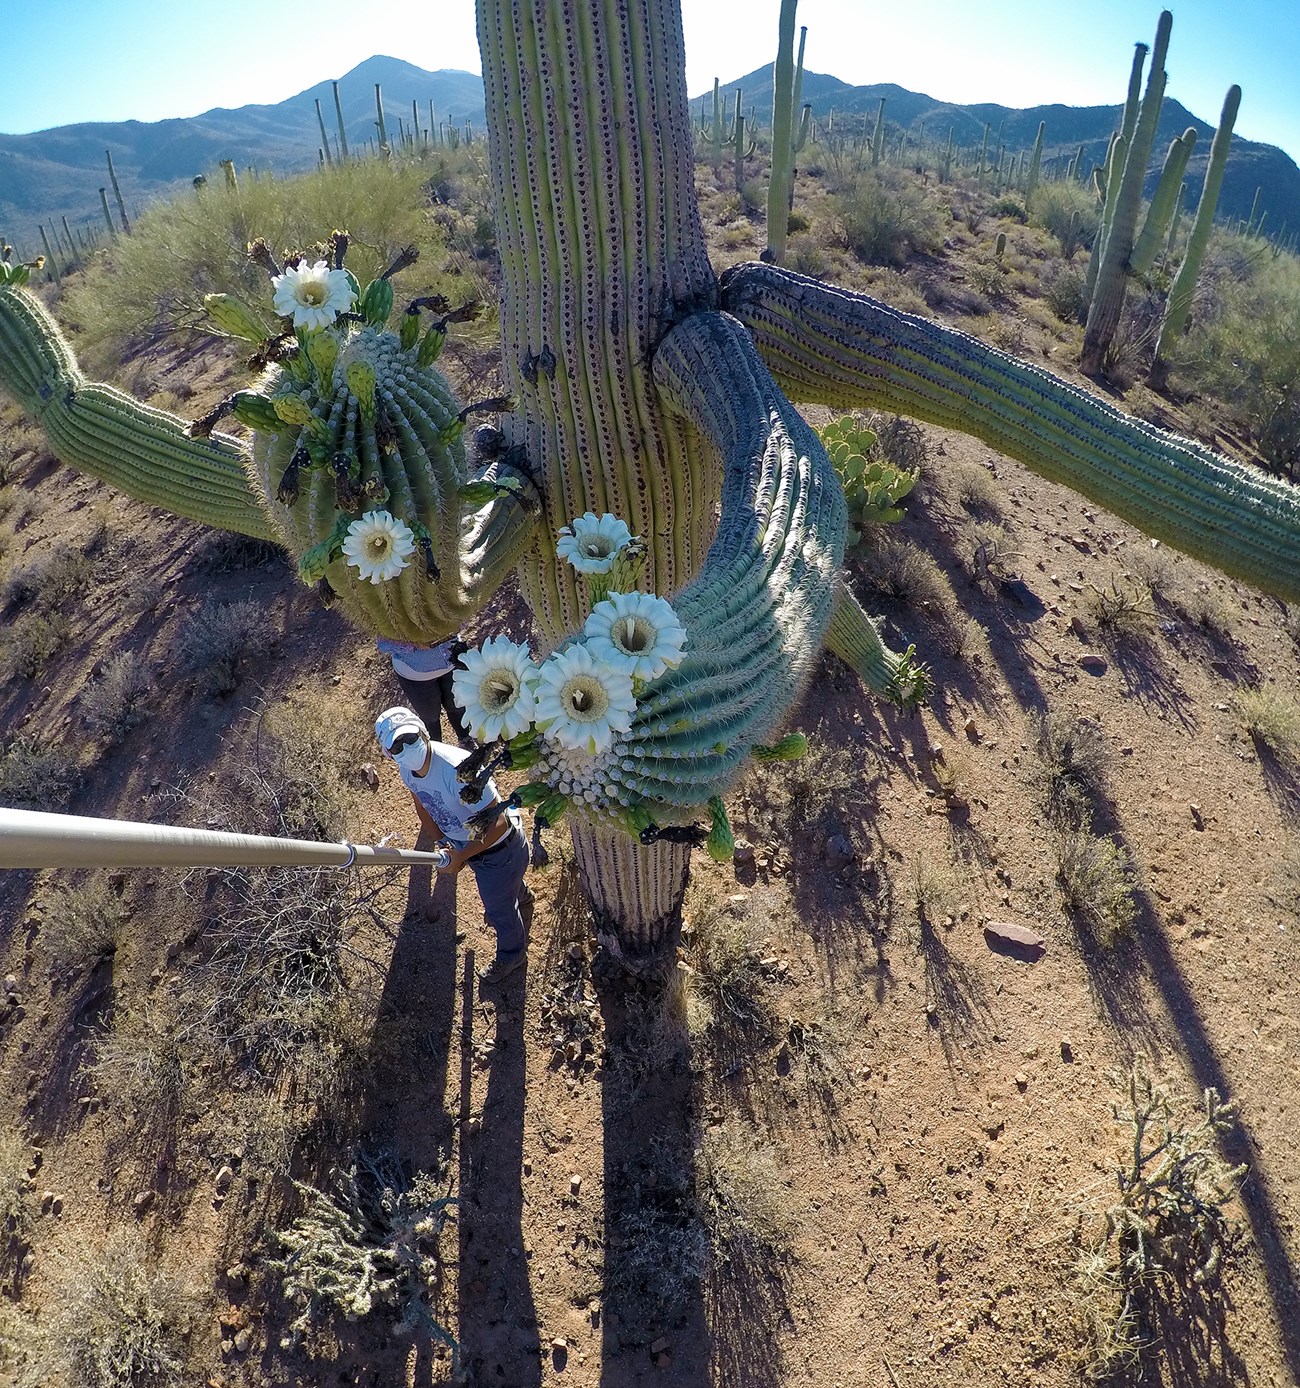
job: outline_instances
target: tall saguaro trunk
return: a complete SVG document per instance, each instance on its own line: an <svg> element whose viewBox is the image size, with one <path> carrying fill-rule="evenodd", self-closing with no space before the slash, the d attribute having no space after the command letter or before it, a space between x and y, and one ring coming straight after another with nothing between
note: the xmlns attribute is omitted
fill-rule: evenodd
<svg viewBox="0 0 1300 1388"><path fill-rule="evenodd" d="M519 404L508 431L540 475L550 533L587 511L618 514L646 543L648 588L671 595L698 573L709 543L722 482L715 451L678 416L666 412L649 372L654 345L678 319L715 304L717 291L697 212L679 7L645 0L480 0L478 15L502 272L501 329L505 377ZM574 833L575 852L597 916L598 931L626 955L662 954L675 940L685 876L685 850L679 845L639 846L623 835L584 826ZM548 645L582 623L589 606L579 576L547 547L522 563L520 582Z"/></svg>

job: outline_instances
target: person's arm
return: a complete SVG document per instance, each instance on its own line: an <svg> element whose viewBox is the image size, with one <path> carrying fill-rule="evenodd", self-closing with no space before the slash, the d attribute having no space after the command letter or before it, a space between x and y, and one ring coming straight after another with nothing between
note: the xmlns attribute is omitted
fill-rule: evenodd
<svg viewBox="0 0 1300 1388"><path fill-rule="evenodd" d="M472 840L464 849L447 845L451 855L451 860L447 867L440 870L454 875L472 858L495 846L510 830L511 823L504 810L496 818L481 838ZM497 795L482 808L501 803Z"/></svg>

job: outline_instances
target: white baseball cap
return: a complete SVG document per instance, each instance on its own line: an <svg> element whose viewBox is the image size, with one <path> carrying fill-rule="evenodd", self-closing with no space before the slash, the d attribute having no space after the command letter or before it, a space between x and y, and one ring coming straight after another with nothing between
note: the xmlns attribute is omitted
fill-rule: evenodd
<svg viewBox="0 0 1300 1388"><path fill-rule="evenodd" d="M375 734L381 746L386 753L390 753L395 742L405 734L415 732L429 740L429 734L425 723L410 709L404 706L394 706L382 712L377 719L375 725Z"/></svg>

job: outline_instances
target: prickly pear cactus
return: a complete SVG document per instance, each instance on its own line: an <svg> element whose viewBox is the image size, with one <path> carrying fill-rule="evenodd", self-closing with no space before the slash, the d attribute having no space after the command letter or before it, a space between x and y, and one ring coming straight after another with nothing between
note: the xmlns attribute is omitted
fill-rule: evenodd
<svg viewBox="0 0 1300 1388"><path fill-rule="evenodd" d="M904 514L898 503L911 493L919 479L919 469L908 470L898 467L885 458L873 457L878 445L877 434L852 416L843 416L821 428L818 432L844 489L852 527L849 538L851 544L861 543L864 529L872 525L887 524L901 520Z"/></svg>

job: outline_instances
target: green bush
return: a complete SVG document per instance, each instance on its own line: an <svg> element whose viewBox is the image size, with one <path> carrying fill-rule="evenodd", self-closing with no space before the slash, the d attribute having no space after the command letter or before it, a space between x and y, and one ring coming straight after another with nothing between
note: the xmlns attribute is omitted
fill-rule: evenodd
<svg viewBox="0 0 1300 1388"><path fill-rule="evenodd" d="M384 268L403 245L414 245L422 252L421 264L403 274L401 289L404 294L454 293L454 285L440 271L444 257L445 235L429 215L429 182L442 170L418 161L361 159L286 178L242 176L236 193L220 178L211 178L200 192L149 207L134 224L131 237L121 237L90 261L84 274L68 285L60 316L78 332L77 352L95 372L113 371L126 349L147 347L185 330L211 331L201 304L207 292L234 293L269 312L270 288L265 273L250 262L245 249L251 240L261 236L278 259L288 247L314 254L333 228L347 228L351 236L347 264L363 284Z"/></svg>
<svg viewBox="0 0 1300 1388"><path fill-rule="evenodd" d="M941 247L949 213L937 203L931 193L911 175L892 168L867 169L850 177L831 198L831 206L839 224L844 245L863 261L876 264L902 265L915 253L936 251Z"/></svg>
<svg viewBox="0 0 1300 1388"><path fill-rule="evenodd" d="M1229 416L1246 429L1265 461L1292 479L1300 478L1300 259L1290 255L1273 256L1268 252L1244 254L1236 243L1245 239L1224 237L1212 244L1213 261L1208 257L1190 332L1167 349L1178 387L1215 396Z"/></svg>
<svg viewBox="0 0 1300 1388"><path fill-rule="evenodd" d="M1092 245L1099 222L1100 210L1091 187L1074 180L1059 180L1039 184L1034 194L1031 218L1031 223L1042 227L1058 239L1063 257L1068 261L1080 245Z"/></svg>
<svg viewBox="0 0 1300 1388"><path fill-rule="evenodd" d="M57 812L65 807L79 781L80 773L75 761L61 745L46 747L30 736L19 734L0 750L0 803L11 808Z"/></svg>

